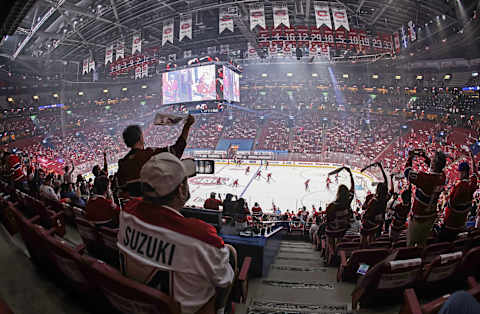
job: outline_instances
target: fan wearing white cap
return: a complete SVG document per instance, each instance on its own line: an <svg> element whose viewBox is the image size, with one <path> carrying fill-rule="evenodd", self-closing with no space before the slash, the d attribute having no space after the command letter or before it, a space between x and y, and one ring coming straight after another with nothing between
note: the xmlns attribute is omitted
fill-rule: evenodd
<svg viewBox="0 0 480 314"><path fill-rule="evenodd" d="M180 160L172 154L164 152L153 156L145 163L140 172L140 180L142 184L143 199L134 199L126 205L120 216L120 228L118 236L118 246L120 250L120 262L122 271L126 276L158 289L171 296L181 305L182 313L195 313L205 307L213 307L214 302L218 314L224 306L234 279L236 264L236 253L233 247L224 244L223 239L218 236L214 227L198 219L182 217L180 211L190 197L188 178L195 175L195 165L193 160ZM229 262L232 254L233 268Z"/></svg>
<svg viewBox="0 0 480 314"><path fill-rule="evenodd" d="M477 171L473 154L472 156L473 172L470 177L470 166L468 162L460 162L458 169L460 179L452 189L447 199L447 205L445 209L445 215L443 225L439 236L441 241L454 241L459 233L463 232L465 228L467 218L472 206L473 196L478 187L477 178Z"/></svg>

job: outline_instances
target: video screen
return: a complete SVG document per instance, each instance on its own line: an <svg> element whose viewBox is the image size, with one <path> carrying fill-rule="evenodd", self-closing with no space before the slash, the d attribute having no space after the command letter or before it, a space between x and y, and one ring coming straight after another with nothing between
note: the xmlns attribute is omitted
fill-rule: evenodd
<svg viewBox="0 0 480 314"><path fill-rule="evenodd" d="M235 72L229 68L225 66L223 66L223 71L224 75L223 86L224 99L231 102L239 102L240 100L240 91L239 78L239 74Z"/></svg>
<svg viewBox="0 0 480 314"><path fill-rule="evenodd" d="M215 65L210 65L184 69L176 71L166 72L162 74L162 82L163 104L169 104L191 102L197 101L216 100L216 90L215 69Z"/></svg>

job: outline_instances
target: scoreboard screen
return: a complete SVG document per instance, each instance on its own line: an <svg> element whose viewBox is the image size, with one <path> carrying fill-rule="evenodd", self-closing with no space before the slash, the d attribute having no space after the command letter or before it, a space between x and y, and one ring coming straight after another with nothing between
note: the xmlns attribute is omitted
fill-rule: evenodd
<svg viewBox="0 0 480 314"><path fill-rule="evenodd" d="M225 66L223 66L223 72L224 76L223 85L223 97L226 101L233 102L239 102L240 100L240 91L239 78L239 74L233 71L229 68Z"/></svg>

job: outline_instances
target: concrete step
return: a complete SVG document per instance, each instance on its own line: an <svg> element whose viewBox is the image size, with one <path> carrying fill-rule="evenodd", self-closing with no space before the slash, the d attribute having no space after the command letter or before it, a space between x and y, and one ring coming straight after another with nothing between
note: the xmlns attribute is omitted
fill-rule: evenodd
<svg viewBox="0 0 480 314"><path fill-rule="evenodd" d="M274 261L274 264L282 265L297 266L306 266L319 267L323 267L324 263L323 259L319 257L318 259L310 258L291 257L277 256Z"/></svg>
<svg viewBox="0 0 480 314"><path fill-rule="evenodd" d="M337 269L317 266L295 266L279 264L272 264L268 274L267 280L283 280L287 279L297 281L308 281L329 282L336 283L336 277Z"/></svg>
<svg viewBox="0 0 480 314"><path fill-rule="evenodd" d="M308 313L337 314L343 314L352 313L351 309L350 309L348 304L319 304L315 303L311 304L303 303L287 303L282 300L278 301L262 299L253 299L251 303L248 308L248 313L254 314L273 313Z"/></svg>

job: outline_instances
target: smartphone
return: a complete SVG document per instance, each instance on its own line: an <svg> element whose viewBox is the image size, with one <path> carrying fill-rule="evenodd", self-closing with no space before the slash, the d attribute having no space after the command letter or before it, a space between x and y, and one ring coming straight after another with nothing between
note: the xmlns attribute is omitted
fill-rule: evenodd
<svg viewBox="0 0 480 314"><path fill-rule="evenodd" d="M214 174L215 172L215 164L214 160L195 160L196 169L196 173L199 174Z"/></svg>

